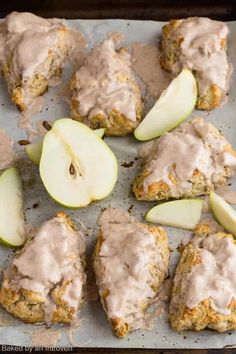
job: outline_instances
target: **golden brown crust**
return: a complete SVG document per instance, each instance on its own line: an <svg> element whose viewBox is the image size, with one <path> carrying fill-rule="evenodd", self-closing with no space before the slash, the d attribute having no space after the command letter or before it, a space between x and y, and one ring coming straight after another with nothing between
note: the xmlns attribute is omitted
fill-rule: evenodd
<svg viewBox="0 0 236 354"><path fill-rule="evenodd" d="M196 107L197 109L206 110L211 110L220 106L222 99L222 90L215 84L213 84L209 86L209 87L206 94L204 95L199 95L197 100Z"/></svg>
<svg viewBox="0 0 236 354"><path fill-rule="evenodd" d="M36 293L28 290L22 289L16 292L12 287L7 288L6 286L1 289L0 294L0 302L3 307L10 313L15 316L27 323L32 323L44 322L44 318L43 299ZM57 305L52 317L51 323L70 323L75 313L75 309L67 305L62 299L63 291L59 294L54 290L55 294L53 297Z"/></svg>
<svg viewBox="0 0 236 354"><path fill-rule="evenodd" d="M45 318L44 307L45 300L39 292L37 292L25 289L21 289L17 290L12 287L10 279L4 273L4 282L0 291L0 303L8 312L27 323L33 323L44 322ZM64 280L61 284L56 286L50 294L56 306L52 316L51 323L70 323L75 314L75 308L69 306L63 298L65 293L66 287L70 284L71 280ZM59 212L56 217L62 218L69 228L75 231L76 227L72 220L63 212ZM13 267L12 271L17 273L17 269ZM81 261L85 267L85 259Z"/></svg>
<svg viewBox="0 0 236 354"><path fill-rule="evenodd" d="M153 278L152 289L157 293L161 285L167 274L169 261L169 257L168 238L166 232L162 228L152 225L143 224L139 223L138 225L147 230L151 233L155 235L156 241L160 246L160 251L164 266L161 273L156 269L157 265L150 265L150 272ZM93 256L93 263L96 275L98 287L99 289L101 302L103 306L105 312L107 313L106 298L109 294L109 289L105 289L102 293L99 284L102 279L103 270L100 263L98 257L103 241L102 233L99 232L95 249ZM135 329L124 319L122 318L108 318L114 332L118 337L123 337ZM146 302L142 304L142 308L143 312L148 306L150 303Z"/></svg>
<svg viewBox="0 0 236 354"><path fill-rule="evenodd" d="M122 114L114 109L110 113L107 117L101 114L96 115L89 120L89 125L91 129L105 128L105 136L124 136L132 133L141 120L141 110L137 110L136 114L137 120L134 122L129 120ZM78 109L79 105L78 101L72 99L71 106L71 112L72 118L86 124L88 123L87 117L82 117L79 113Z"/></svg>
<svg viewBox="0 0 236 354"><path fill-rule="evenodd" d="M172 328L177 331L181 331L193 329L194 330L199 331L207 327L220 332L236 329L236 300L231 301L229 308L231 309L231 314L225 315L218 313L211 307L211 303L209 298L204 300L192 309L190 309L185 305L183 296L181 296L181 285L184 278L186 279L186 274L189 274L195 265L201 263L199 252L196 246L191 242L189 242L183 252L175 273L175 278L179 279L181 280L173 283L171 305L175 300L174 306L170 305L170 315L169 317ZM197 226L196 235L202 236L206 236L210 234L210 226L206 224ZM221 232L216 233L216 238L229 238L233 240L236 245L236 240L234 240L232 235Z"/></svg>
<svg viewBox="0 0 236 354"><path fill-rule="evenodd" d="M145 168L143 172L142 172L136 177L132 187L132 190L137 200L150 200L148 201L157 200L166 200L172 198L171 191L169 187L166 183L161 180L153 183L148 186L148 190L144 192L144 181L147 177L149 175L149 171ZM197 196L209 194L214 187L207 184L204 175L199 171L195 169L191 180L192 184L192 188L190 192L184 192L180 197L184 197L189 198ZM223 185L227 182L227 178L228 178L232 175L230 168L225 167L225 172L217 183L217 185ZM174 175L170 175L169 177L175 185L178 185L178 181L176 180Z"/></svg>

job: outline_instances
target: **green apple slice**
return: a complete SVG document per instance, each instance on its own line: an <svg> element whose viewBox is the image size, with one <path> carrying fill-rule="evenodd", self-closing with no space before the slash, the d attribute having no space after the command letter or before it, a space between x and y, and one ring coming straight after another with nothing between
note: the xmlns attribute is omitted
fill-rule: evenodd
<svg viewBox="0 0 236 354"><path fill-rule="evenodd" d="M63 118L56 121L53 125L52 129L46 133L43 142L42 154L39 167L40 175L46 189L53 199L62 205L73 208L77 208L85 206L89 204L93 201L105 198L113 189L117 179L118 171L118 165L114 154L104 141L100 138L89 128L85 125L81 123L68 118Z"/></svg>
<svg viewBox="0 0 236 354"><path fill-rule="evenodd" d="M93 130L94 133L101 138L104 136L105 132L105 128L101 128Z"/></svg>
<svg viewBox="0 0 236 354"><path fill-rule="evenodd" d="M13 167L6 170L1 174L0 179L0 243L12 247L18 247L23 245L25 241L25 227L23 211L23 206L22 189L21 180L17 169Z"/></svg>
<svg viewBox="0 0 236 354"><path fill-rule="evenodd" d="M203 203L201 199L185 199L181 200L172 201L160 204L156 206L149 210L145 217L146 221L154 223L158 223L164 225L171 226L191 230L195 229L199 221L201 216L202 206Z"/></svg>
<svg viewBox="0 0 236 354"><path fill-rule="evenodd" d="M38 142L40 143L35 143L27 144L26 147L26 152L30 160L37 165L39 165L41 157L43 144L42 142ZM102 128L94 130L94 133L101 138L103 137L105 132L105 128Z"/></svg>
<svg viewBox="0 0 236 354"><path fill-rule="evenodd" d="M176 127L190 115L194 109L197 98L197 86L195 78L191 71L187 69L183 69L177 77L173 79L168 87L161 95L147 115L135 130L134 134L137 140L143 141L155 138L160 136Z"/></svg>
<svg viewBox="0 0 236 354"><path fill-rule="evenodd" d="M211 192L210 195L210 202L212 211L215 217L225 230L229 232L233 235L236 236L236 210L222 198L220 196L213 192Z"/></svg>
<svg viewBox="0 0 236 354"><path fill-rule="evenodd" d="M39 165L41 157L43 144L44 143L40 142L38 143L34 143L26 145L26 152L31 161L37 165Z"/></svg>

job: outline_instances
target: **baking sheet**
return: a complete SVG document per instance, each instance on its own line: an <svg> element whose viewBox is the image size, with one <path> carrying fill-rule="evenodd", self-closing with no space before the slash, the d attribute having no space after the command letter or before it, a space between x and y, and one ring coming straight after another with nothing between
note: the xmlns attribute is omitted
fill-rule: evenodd
<svg viewBox="0 0 236 354"><path fill-rule="evenodd" d="M171 330L166 319L167 315L163 313L156 321L154 328L149 331L139 330L131 334L127 338L119 339L114 336L99 302L90 300L80 311L80 323L78 328L73 328L58 326L47 329L41 325L34 326L25 324L12 317L1 308L0 313L0 344L25 346L96 347L143 348L217 348L236 346L236 333L231 332L223 334L219 334L213 331L205 330L199 333L193 332L177 333ZM136 151L139 143L131 136L119 138L105 138L105 140L115 153L119 163L119 178L113 193L103 201L93 204L89 207L71 211L64 209L79 224L78 218L87 229L88 263L94 246L97 231L96 220L102 208L111 206L132 210L133 215L141 220L146 211L156 203L149 202L136 202L131 193L131 184L139 168ZM84 33L90 46L100 43L110 31L121 31L125 36L124 44L130 46L134 41L156 44L161 32L162 22L117 20L68 20L68 24ZM23 172L26 221L35 226L54 216L57 212L63 209L48 196L40 180L37 167L30 163L25 156L24 148L16 144L16 148L23 160L21 166ZM236 149L236 88L234 84L236 72L234 71L228 103L221 108L208 113L195 111L193 115L199 114L217 126ZM10 103L5 84L1 79L0 84L0 128L4 128L10 137L16 141L27 138L26 132L17 127L19 114L15 106ZM34 117L33 121L44 120L52 121L61 117L69 116L69 107L58 94L60 88L51 88L45 96L46 101L42 112ZM176 248L181 240L189 236L189 232L171 228L167 228L170 246L173 251L171 255L170 266L170 273L173 274L173 270L179 258ZM236 22L229 22L230 33L228 48L230 60L236 68ZM4 269L14 252L0 245L0 268ZM71 69L68 64L64 76L65 83L70 76ZM235 178L232 182L232 190L236 190ZM34 209L35 204L39 205Z"/></svg>

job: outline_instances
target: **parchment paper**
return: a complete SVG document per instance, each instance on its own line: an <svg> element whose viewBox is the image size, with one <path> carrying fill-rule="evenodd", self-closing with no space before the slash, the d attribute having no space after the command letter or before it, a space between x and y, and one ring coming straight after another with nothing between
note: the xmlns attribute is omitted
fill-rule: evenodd
<svg viewBox="0 0 236 354"><path fill-rule="evenodd" d="M171 330L168 324L165 313L157 319L154 329L150 331L139 330L129 335L124 339L117 339L112 333L99 301L90 301L81 309L79 328L56 326L46 331L44 326L27 325L9 315L1 308L0 313L0 343L4 344L25 346L38 345L50 346L55 345L65 347L73 346L82 347L176 348L218 348L236 346L236 332L221 334L211 331L177 333ZM119 162L119 178L113 193L103 201L93 204L89 207L71 211L65 209L74 219L78 218L87 229L88 263L90 263L90 256L94 246L97 231L96 220L102 208L110 206L130 209L140 221L145 213L155 203L137 202L131 194L131 184L140 167L136 151L138 144L132 136L123 138L105 138L105 140L115 153ZM106 20L70 20L67 24L82 31L86 36L90 47L101 42L106 36L108 31L118 31L124 33L126 39L124 43L128 45L136 41L140 42L157 43L163 23L150 21ZM23 146L15 145L23 159L21 166L24 182L25 211L28 222L37 227L44 221L54 216L56 212L63 210L47 194L40 180L37 167L27 161ZM228 103L224 106L209 113L205 112L194 112L193 114L199 114L215 124L232 144L236 148L236 98L235 76L234 72ZM1 79L0 84L0 128L4 128L9 135L16 141L27 138L25 131L18 128L17 125L19 114L15 106L10 103L5 84ZM34 121L41 120L47 120L52 121L61 117L69 116L69 107L58 94L60 87L52 89L45 95L46 101L43 111L34 117ZM170 265L170 274L173 274L173 270L179 258L176 248L181 241L192 233L171 228L167 228L170 246L172 250ZM230 60L236 68L236 22L229 22L230 32L228 49ZM0 245L0 268L4 269L12 256L14 252ZM72 71L68 64L63 80L66 82ZM231 189L236 190L236 183L233 179Z"/></svg>

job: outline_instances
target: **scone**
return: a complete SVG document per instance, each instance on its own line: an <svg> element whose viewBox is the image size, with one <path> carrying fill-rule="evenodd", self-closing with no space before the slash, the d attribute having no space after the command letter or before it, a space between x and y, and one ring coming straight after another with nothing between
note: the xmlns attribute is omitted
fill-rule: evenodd
<svg viewBox="0 0 236 354"><path fill-rule="evenodd" d="M140 90L131 69L131 61L129 53L124 49L116 50L115 45L112 39L107 39L99 47L95 47L86 59L84 64L74 75L71 81L72 98L71 105L71 113L72 117L88 125L93 129L100 128L105 128L105 135L122 136L131 133L137 126L141 120L142 112L142 106Z"/></svg>
<svg viewBox="0 0 236 354"><path fill-rule="evenodd" d="M229 80L232 70L227 58L226 50L227 44L228 27L225 23L218 21L214 21L208 18L193 17L185 19L172 20L162 28L162 55L160 61L163 68L176 75L184 68L188 68L193 71L197 81L198 87L198 98L196 106L198 109L209 110L216 108L224 101L229 87Z"/></svg>
<svg viewBox="0 0 236 354"><path fill-rule="evenodd" d="M28 323L46 322L46 324L61 323L70 323L73 319L84 298L85 272L84 274L85 258L85 245L82 233L76 230L75 226L68 216L60 212L57 216L43 224L36 233L33 239L28 241L22 250L18 252L4 273L3 283L0 292L0 303L8 312Z"/></svg>
<svg viewBox="0 0 236 354"><path fill-rule="evenodd" d="M58 19L45 19L30 13L11 12L0 25L0 65L4 75L12 101L16 104L20 111L26 110L30 105L33 98L42 95L47 89L50 80L60 76L65 59L69 52L70 48L70 42L68 38L68 28Z"/></svg>
<svg viewBox="0 0 236 354"><path fill-rule="evenodd" d="M169 256L168 241L167 235L163 229L159 227L137 223L134 218L127 213L119 209L107 208L101 215L98 221L100 229L94 255L93 261L97 284L102 304L116 336L123 337L133 330L142 327L144 315L145 311L157 295L160 287L168 271Z"/></svg>
<svg viewBox="0 0 236 354"><path fill-rule="evenodd" d="M144 144L139 151L140 156L143 157L144 165L141 172L136 178L132 188L135 195L138 200L166 200L172 198L193 197L207 194L217 186L225 184L227 180L233 173L233 169L236 165L236 153L215 126L207 122L202 117L195 117L189 122L184 122L177 128L171 132L164 135L160 138Z"/></svg>
<svg viewBox="0 0 236 354"><path fill-rule="evenodd" d="M188 243L183 252L174 277L170 307L170 322L173 329L177 331L190 330L195 330L199 331L205 328L210 328L220 332L236 329L236 277L235 273L236 255L236 241L232 235L222 232L210 233L207 229L207 225L199 226L193 239Z"/></svg>

